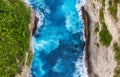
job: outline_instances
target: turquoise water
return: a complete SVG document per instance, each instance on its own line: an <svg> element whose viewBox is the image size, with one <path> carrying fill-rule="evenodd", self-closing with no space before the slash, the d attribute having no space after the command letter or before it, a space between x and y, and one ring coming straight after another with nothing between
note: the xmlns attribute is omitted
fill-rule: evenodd
<svg viewBox="0 0 120 77"><path fill-rule="evenodd" d="M29 0L29 2L30 6L34 9L36 13L38 18L39 18L38 29L35 35L33 36L32 41L32 46L34 54L34 57L31 66L31 76L34 77L87 77L87 75L84 63L84 48L85 44L84 35L84 24L82 19L81 12L78 8L80 8L80 6L78 6L81 2L80 0L76 1L78 0Z"/></svg>

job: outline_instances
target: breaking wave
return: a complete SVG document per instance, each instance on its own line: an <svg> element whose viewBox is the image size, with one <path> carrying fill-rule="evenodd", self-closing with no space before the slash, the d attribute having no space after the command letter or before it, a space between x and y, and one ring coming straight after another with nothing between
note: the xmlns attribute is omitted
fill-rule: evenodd
<svg viewBox="0 0 120 77"><path fill-rule="evenodd" d="M34 77L88 77L84 61L84 48L85 44L84 31L84 23L82 18L82 14L80 9L83 4L84 6L85 0L25 0L25 2L29 4L35 11L38 18L39 18L38 27L36 34L33 36L32 41L32 47L34 55L34 57L31 66L31 76Z"/></svg>

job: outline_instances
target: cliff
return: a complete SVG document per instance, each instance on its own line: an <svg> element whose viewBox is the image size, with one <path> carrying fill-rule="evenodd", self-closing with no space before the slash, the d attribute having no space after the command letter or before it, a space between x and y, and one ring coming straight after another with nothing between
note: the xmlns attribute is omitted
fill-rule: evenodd
<svg viewBox="0 0 120 77"><path fill-rule="evenodd" d="M22 1L23 0L1 0L0 3L0 77L15 77L16 75L17 74L22 72L24 68L26 69L24 74L28 72L27 67L29 70L29 66L31 61L32 52L30 52L30 36L31 32L29 32L29 26L30 20L31 10L28 8L26 6ZM26 76L20 76L23 77L28 77Z"/></svg>
<svg viewBox="0 0 120 77"><path fill-rule="evenodd" d="M24 64L22 68L22 72L21 73L16 75L16 77L30 77L30 66L33 55L31 45L32 36L36 33L37 28L37 24L39 20L36 16L34 11L32 10L33 9L28 6L27 5L26 3L26 7L31 9L31 13L29 26L30 36L29 34L30 38L29 36L30 39L29 44L30 42L29 47L29 52L28 50L25 54L25 60Z"/></svg>
<svg viewBox="0 0 120 77"><path fill-rule="evenodd" d="M120 58L120 0L86 0L86 2L84 6L85 10L88 14L89 20L89 26L87 30L89 30L86 32L90 33L87 35L90 35L89 39L86 37L87 40L90 40L85 42L89 42L89 43L85 45L87 45L86 54L87 54L86 56L88 68L88 72L90 76L91 77L120 77L120 64L119 66ZM85 24L87 28L88 25Z"/></svg>

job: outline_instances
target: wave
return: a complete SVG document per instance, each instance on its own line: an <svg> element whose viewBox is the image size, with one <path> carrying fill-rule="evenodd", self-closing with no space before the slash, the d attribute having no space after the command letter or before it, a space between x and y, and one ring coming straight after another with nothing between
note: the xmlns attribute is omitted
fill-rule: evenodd
<svg viewBox="0 0 120 77"><path fill-rule="evenodd" d="M49 1L45 3L45 1L43 0L25 0L26 3L32 7L35 11L37 17L39 18L38 27L36 34L33 36L32 41L32 47L34 55L33 61L31 67L31 75L34 77L76 77L88 77L84 61L84 54L83 50L84 44L84 23L82 18L82 14L80 8L84 3L84 0L77 0L75 4L75 0L70 0L74 2L69 2L69 0L63 1L65 0L58 1L54 0L50 2ZM77 7L70 7L72 6L76 5L75 6ZM53 3L55 2L56 4Z"/></svg>
<svg viewBox="0 0 120 77"><path fill-rule="evenodd" d="M77 61L76 64L76 70L73 75L73 77L88 77L87 69L85 65L86 65L85 62L85 51L83 51L83 56L80 56ZM85 2L85 0L77 0L76 4L76 8L78 12L79 16L79 20L80 18L81 22L85 23L84 22L82 18L82 14L81 7L84 6ZM83 31L84 35L85 35L84 30L83 28ZM85 41L85 36L82 37L84 37L83 41L84 40ZM81 57L82 57L82 58L81 59Z"/></svg>

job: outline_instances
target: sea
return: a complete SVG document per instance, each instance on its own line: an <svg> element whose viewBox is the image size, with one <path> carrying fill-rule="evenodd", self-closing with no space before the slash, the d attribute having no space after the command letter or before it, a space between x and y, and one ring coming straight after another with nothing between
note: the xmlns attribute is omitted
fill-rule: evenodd
<svg viewBox="0 0 120 77"><path fill-rule="evenodd" d="M81 6L83 6L85 2L85 0L25 0L26 3L35 11L36 15L39 19L39 21L37 25L37 29L36 32L32 38L31 44L32 46L32 50L34 55L33 58L31 65L31 69L30 74L31 77L88 77L87 70L85 64L85 56L84 51L85 47L84 22L82 18Z"/></svg>

